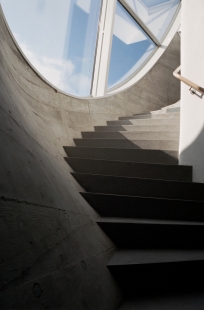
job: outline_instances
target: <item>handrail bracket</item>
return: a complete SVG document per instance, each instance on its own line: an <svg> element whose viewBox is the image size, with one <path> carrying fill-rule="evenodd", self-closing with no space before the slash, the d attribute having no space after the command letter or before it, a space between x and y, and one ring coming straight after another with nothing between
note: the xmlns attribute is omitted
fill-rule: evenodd
<svg viewBox="0 0 204 310"><path fill-rule="evenodd" d="M191 88L189 90L192 95L195 95L202 99L203 97L203 93L200 92L200 96L193 87L189 87Z"/></svg>

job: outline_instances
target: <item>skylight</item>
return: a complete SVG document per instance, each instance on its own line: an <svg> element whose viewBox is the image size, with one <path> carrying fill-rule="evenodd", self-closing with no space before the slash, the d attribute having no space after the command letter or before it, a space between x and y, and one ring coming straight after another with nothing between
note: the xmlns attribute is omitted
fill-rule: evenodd
<svg viewBox="0 0 204 310"><path fill-rule="evenodd" d="M56 87L74 96L104 95L112 86L116 87L140 69L144 62L148 60L161 43L171 22L177 11L180 0L61 0L1 0L1 4L10 28L22 50L34 67L51 83ZM98 91L102 78L104 86L102 90ZM108 11L110 6L112 9L112 13ZM105 55L102 50L106 50ZM101 74L105 77L100 78Z"/></svg>

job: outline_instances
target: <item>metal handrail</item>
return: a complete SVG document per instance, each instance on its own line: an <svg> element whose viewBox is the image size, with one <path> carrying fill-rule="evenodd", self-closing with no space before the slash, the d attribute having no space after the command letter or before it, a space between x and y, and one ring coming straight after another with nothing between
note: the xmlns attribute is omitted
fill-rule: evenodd
<svg viewBox="0 0 204 310"><path fill-rule="evenodd" d="M202 99L202 98L204 94L204 88L203 88L189 80L184 77L180 74L179 73L181 69L181 66L179 66L173 73L174 76L181 81L187 85L190 86L190 89L189 89L192 95L196 95L200 98ZM200 94L200 95L196 93L199 92Z"/></svg>

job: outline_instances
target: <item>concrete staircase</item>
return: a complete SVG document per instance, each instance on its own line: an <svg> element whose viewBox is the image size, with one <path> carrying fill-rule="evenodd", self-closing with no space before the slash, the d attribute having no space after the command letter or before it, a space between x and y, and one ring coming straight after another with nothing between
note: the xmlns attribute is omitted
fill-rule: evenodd
<svg viewBox="0 0 204 310"><path fill-rule="evenodd" d="M82 132L82 139L75 139L76 147L64 147L67 154L66 162L73 168L73 176L87 192L80 193L101 216L97 223L119 248L110 260L107 265L122 289L125 298L119 309L155 309L159 310L186 309L204 309L204 286L203 282L204 268L204 184L192 183L192 166L178 166L179 126L180 118L179 105L177 104L152 113L136 115L129 117L120 117L118 121L109 121L106 126L95 126L95 132Z"/></svg>

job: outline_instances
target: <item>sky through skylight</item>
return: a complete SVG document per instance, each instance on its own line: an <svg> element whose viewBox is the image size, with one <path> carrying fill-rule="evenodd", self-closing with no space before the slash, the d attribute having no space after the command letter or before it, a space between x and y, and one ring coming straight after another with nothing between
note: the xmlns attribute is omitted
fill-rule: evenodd
<svg viewBox="0 0 204 310"><path fill-rule="evenodd" d="M34 67L49 81L60 89L70 94L78 96L86 96L90 95L91 91L95 57L97 42L98 29L102 0L0 0L5 15L12 32L21 48ZM117 0L116 12L114 20L114 25L111 56L108 80L108 88L115 86L124 81L139 68L145 60L149 57L156 47L155 43L151 39L123 6ZM154 35L160 40L163 36L176 11L180 0L124 0L140 18L151 30Z"/></svg>

